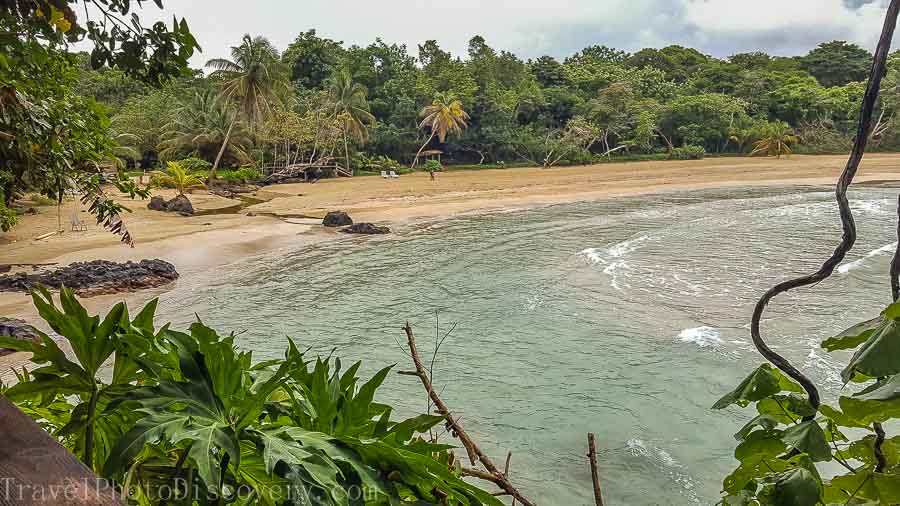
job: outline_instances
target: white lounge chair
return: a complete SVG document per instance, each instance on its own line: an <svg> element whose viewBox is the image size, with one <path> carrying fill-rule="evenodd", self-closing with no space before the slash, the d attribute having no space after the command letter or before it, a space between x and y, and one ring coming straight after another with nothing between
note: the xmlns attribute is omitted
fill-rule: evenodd
<svg viewBox="0 0 900 506"><path fill-rule="evenodd" d="M78 231L79 232L86 232L88 229L86 223L82 222L78 214L73 213L70 220L71 224L71 230L74 232Z"/></svg>
<svg viewBox="0 0 900 506"><path fill-rule="evenodd" d="M387 171L382 170L381 173L381 177L388 180L389 176L387 172Z"/></svg>
<svg viewBox="0 0 900 506"><path fill-rule="evenodd" d="M392 170L389 175L391 179L392 178L399 178L400 176L396 174L396 172Z"/></svg>

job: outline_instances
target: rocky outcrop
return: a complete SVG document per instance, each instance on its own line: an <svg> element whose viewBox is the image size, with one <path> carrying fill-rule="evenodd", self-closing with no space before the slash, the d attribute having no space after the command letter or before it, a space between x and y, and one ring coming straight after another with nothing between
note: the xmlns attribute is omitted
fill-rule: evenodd
<svg viewBox="0 0 900 506"><path fill-rule="evenodd" d="M22 320L0 317L0 336L5 337L10 337L19 340L31 341L36 342L40 342L40 338L37 330L32 327ZM7 355L15 351L2 348L0 348L0 356Z"/></svg>
<svg viewBox="0 0 900 506"><path fill-rule="evenodd" d="M151 210L170 212L175 212L187 216L195 214L195 211L189 199L184 195L179 195L168 201L159 196L152 197L147 207Z"/></svg>
<svg viewBox="0 0 900 506"><path fill-rule="evenodd" d="M27 291L36 286L41 285L52 288L64 286L73 290L79 295L87 297L98 295L134 291L166 285L177 279L179 275L173 265L161 260L156 259L121 263L102 260L76 263L51 271L33 274L22 273L0 276L0 291L15 292Z"/></svg>
<svg viewBox="0 0 900 506"><path fill-rule="evenodd" d="M160 211L166 211L167 202L163 197L157 196L153 196L150 201L147 207L151 210Z"/></svg>
<svg viewBox="0 0 900 506"><path fill-rule="evenodd" d="M383 234L389 234L390 230L388 227L375 225L370 223L359 223L343 229L342 232L350 234L378 235Z"/></svg>
<svg viewBox="0 0 900 506"><path fill-rule="evenodd" d="M323 225L326 227L343 227L353 225L353 221L348 214L342 211L334 211L328 213L323 220Z"/></svg>
<svg viewBox="0 0 900 506"><path fill-rule="evenodd" d="M189 199L185 195L181 194L170 200L166 205L166 210L169 212L174 212L185 215L193 215L195 211Z"/></svg>

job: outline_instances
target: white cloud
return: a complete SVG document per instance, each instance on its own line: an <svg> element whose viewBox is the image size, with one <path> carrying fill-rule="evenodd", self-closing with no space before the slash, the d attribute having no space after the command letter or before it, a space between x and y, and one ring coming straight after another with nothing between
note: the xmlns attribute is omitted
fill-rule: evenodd
<svg viewBox="0 0 900 506"><path fill-rule="evenodd" d="M793 32L797 40L807 39L809 34L829 34L824 38L839 37L873 49L880 33L885 10L879 2L865 3L856 8L849 7L846 0L757 0L751 3L736 4L733 0L683 0L686 5L686 21L694 25L701 32L711 34L730 34L738 36L777 32L790 36Z"/></svg>
<svg viewBox="0 0 900 506"><path fill-rule="evenodd" d="M469 38L482 34L494 48L510 50L526 58L549 54L562 57L591 44L603 44L633 51L647 46L659 47L674 43L693 46L707 53L723 57L738 51L763 50L776 54L799 54L819 43L837 38L853 41L871 49L877 40L885 9L883 0L757 0L749 3L730 0L461 0L450 2L434 0L257 0L250 5L244 0L165 0L166 10L160 13L150 2L145 3L143 18L171 20L172 13L186 18L205 51L193 59L197 66L209 58L227 56L229 46L236 44L244 33L268 36L278 47L285 48L297 34L315 27L320 35L354 44L367 45L379 36L389 43L405 43L412 54L417 54L417 44L433 38L456 55L464 56Z"/></svg>

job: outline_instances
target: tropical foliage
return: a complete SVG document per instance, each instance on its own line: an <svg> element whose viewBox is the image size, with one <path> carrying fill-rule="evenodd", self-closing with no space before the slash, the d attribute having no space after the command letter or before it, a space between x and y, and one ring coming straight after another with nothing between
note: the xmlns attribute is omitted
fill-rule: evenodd
<svg viewBox="0 0 900 506"><path fill-rule="evenodd" d="M792 152L791 147L799 142L799 138L795 135L793 131L787 124L780 122L776 122L767 125L761 134L761 138L754 144L754 149L751 155L762 154L779 158L783 155L790 155Z"/></svg>
<svg viewBox="0 0 900 506"><path fill-rule="evenodd" d="M900 379L900 357L895 349L900 327L900 304L892 304L874 319L860 323L822 343L823 350L830 353L853 353L841 375L847 388L834 405L811 406L802 387L768 364L757 369L734 390L716 403L714 409L723 409L733 405L742 407L755 406L756 416L734 436L739 442L734 457L741 463L724 481L725 505L765 504L808 506L820 504L896 504L900 499L900 437L886 438L882 425L900 418L900 398L895 387Z"/></svg>
<svg viewBox="0 0 900 506"><path fill-rule="evenodd" d="M205 187L202 179L195 174L189 173L177 162L170 161L166 172L157 171L152 174L151 184L155 186L170 188L174 188L180 195L184 195L188 191L193 189Z"/></svg>
<svg viewBox="0 0 900 506"><path fill-rule="evenodd" d="M437 138L439 142L443 144L449 134L460 134L468 126L469 114L464 110L461 102L453 97L445 94L439 94L431 104L423 108L420 113L421 121L418 128L429 130L430 135L417 154L413 164L415 166L422 152L433 139Z"/></svg>
<svg viewBox="0 0 900 506"><path fill-rule="evenodd" d="M219 79L223 81L219 98L237 103L239 112L247 122L251 129L256 127L258 123L272 113L278 94L286 83L278 52L268 40L262 37L253 38L245 34L240 45L231 48L232 59L214 59L207 62L207 67L215 70L209 77L214 80ZM238 115L233 114L210 173L210 180L215 179L216 173L233 131Z"/></svg>
<svg viewBox="0 0 900 506"><path fill-rule="evenodd" d="M137 2L126 0L21 1L6 2L0 12L0 167L0 228L5 230L16 221L9 207L24 191L35 191L61 202L66 192L77 191L101 223L129 243L134 241L120 217L125 208L107 197L100 186L98 165L123 153L115 139L131 138L129 131L112 132L105 112L93 99L78 93L80 60L68 51L69 45L89 38L94 47L88 61L93 68L111 66L128 79L157 85L184 72L197 45L185 22L176 20L170 30L162 22L145 29L135 13L128 25L118 17L129 13ZM116 178L119 189L133 196L147 196L126 178ZM78 19L75 8L101 12L100 19Z"/></svg>
<svg viewBox="0 0 900 506"><path fill-rule="evenodd" d="M328 94L332 108L332 118L343 126L343 139L347 168L352 170L350 158L348 136L351 136L362 145L369 137L367 125L374 123L376 118L370 113L367 95L367 89L359 83L353 81L351 74L346 69L336 73L328 83Z"/></svg>
<svg viewBox="0 0 900 506"><path fill-rule="evenodd" d="M34 303L44 321L72 347L68 356L52 338L42 333L40 344L0 337L0 346L32 353L34 368L19 371L17 384L2 391L93 470L126 491L131 504L193 504L197 505L396 504L502 505L495 497L463 481L449 459L450 447L425 440L422 435L445 420L441 416L422 415L400 421L393 420L393 408L375 401L376 392L392 369L385 367L364 383L358 376L360 362L345 369L339 358L309 358L290 340L283 359L257 362L250 353L236 349L233 336L222 336L199 321L183 332L154 325L156 300L132 317L124 303L117 304L103 318L89 315L69 290L62 289L59 307L44 289L33 294Z"/></svg>
<svg viewBox="0 0 900 506"><path fill-rule="evenodd" d="M258 166L342 158L341 165L354 165L360 154L370 158L382 156L412 166L423 149L441 149L444 163L526 162L544 166L548 153L553 164L590 163L635 155L669 157L677 147L696 146L708 154L751 153L772 125L785 123L802 142L781 143L783 147L802 152L840 152L850 141L872 55L853 44L837 41L822 44L805 56L776 57L761 53L737 54L722 60L679 45L630 53L595 45L561 60L545 57L527 61L491 47L483 37L473 37L462 60L429 40L414 50L379 40L367 46L348 46L310 31L301 34L281 53L263 38L246 36L228 61L211 61L212 75L186 77L166 89L179 98L169 101L173 110L194 92L207 91L236 106L235 115L216 129L220 149L233 119L235 129L243 128L242 157L225 150L219 165L236 167L251 164ZM888 74L879 104L876 148L887 150L900 148L900 136L895 126L900 94L893 71ZM118 104L142 99L142 91L130 97L115 96L94 84L92 97L108 105L115 118ZM191 153L169 151L164 140L154 148L142 144L143 160L174 159ZM594 135L584 142L570 126L590 124ZM196 153L214 164L219 153L202 146ZM92 71L84 70L84 80L94 83Z"/></svg>

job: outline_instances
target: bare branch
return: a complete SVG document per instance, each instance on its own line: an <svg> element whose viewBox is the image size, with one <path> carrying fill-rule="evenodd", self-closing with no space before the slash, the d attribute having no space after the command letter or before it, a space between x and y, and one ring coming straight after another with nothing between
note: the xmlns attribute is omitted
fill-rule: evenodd
<svg viewBox="0 0 900 506"><path fill-rule="evenodd" d="M435 391L427 371L423 364L418 352L415 338L411 327L408 322L404 328L406 334L411 355L419 378L439 413L446 418L448 424L464 446L473 465L480 463L484 466L486 472L475 469L464 469L462 474L493 482L506 493L525 506L537 506L510 483L505 473L501 472L493 462L471 438L456 418L451 414L450 410Z"/></svg>
<svg viewBox="0 0 900 506"><path fill-rule="evenodd" d="M588 455L590 463L594 495L596 506L603 506L603 502L600 482L598 465L597 461L595 436L594 433L588 433L588 445L589 451Z"/></svg>

